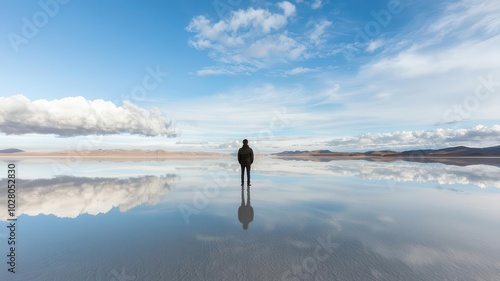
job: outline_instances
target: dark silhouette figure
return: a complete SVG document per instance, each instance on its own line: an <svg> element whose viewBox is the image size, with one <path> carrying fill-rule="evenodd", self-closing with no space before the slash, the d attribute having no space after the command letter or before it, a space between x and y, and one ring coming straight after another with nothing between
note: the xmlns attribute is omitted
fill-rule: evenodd
<svg viewBox="0 0 500 281"><path fill-rule="evenodd" d="M243 224L243 229L246 230L248 229L249 223L253 221L254 213L253 208L250 203L250 187L247 187L247 201L245 205L244 194L244 188L242 185L241 194L241 205L238 209L238 217L239 221Z"/></svg>
<svg viewBox="0 0 500 281"><path fill-rule="evenodd" d="M244 181L244 172L246 168L247 174L247 180L249 187L250 185L250 167L254 160L254 156L253 151L248 145L248 140L244 138L243 142L243 146L239 149L238 154L238 161L241 166L241 184L243 187Z"/></svg>

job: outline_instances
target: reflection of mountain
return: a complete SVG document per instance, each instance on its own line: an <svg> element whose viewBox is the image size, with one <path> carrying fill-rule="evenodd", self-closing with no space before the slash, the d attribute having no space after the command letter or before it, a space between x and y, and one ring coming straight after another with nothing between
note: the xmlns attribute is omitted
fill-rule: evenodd
<svg viewBox="0 0 500 281"><path fill-rule="evenodd" d="M414 155L416 156L420 155L431 156L440 156L444 157L455 156L500 156L500 146L491 147L483 148L473 148L462 146L454 147L434 150L428 149L430 150L419 150L405 151L401 153L404 156L410 156Z"/></svg>
<svg viewBox="0 0 500 281"><path fill-rule="evenodd" d="M14 153L23 152L25 151L15 148L8 148L10 149L6 149L0 150L0 153Z"/></svg>
<svg viewBox="0 0 500 281"><path fill-rule="evenodd" d="M469 165L485 164L486 165L500 166L500 159L496 158L500 156L500 146L481 148L473 148L462 146L454 147L434 150L430 149L422 150L412 150L400 152L387 150L379 151L357 152L332 152L328 150L306 151L287 151L274 154L280 158L290 160L304 160L327 161L338 159L364 159L378 161L395 161L402 160L414 162L435 163L439 163L464 166Z"/></svg>
<svg viewBox="0 0 500 281"><path fill-rule="evenodd" d="M335 162L330 162L327 167L333 174L342 175L355 176L372 180L388 180L402 182L435 182L441 184L467 184L482 187L500 187L500 168L482 165L477 165L464 167L454 166L445 166L434 164L402 164L385 163L365 161L354 161L349 164L342 162L342 164L335 164Z"/></svg>
<svg viewBox="0 0 500 281"><path fill-rule="evenodd" d="M401 156L413 157L421 155L422 156L438 156L442 157L461 156L500 156L500 144L499 146L482 148L473 148L462 146L439 149L410 150L408 151L399 152L388 150L361 152L333 152L329 150L305 151L287 151L275 154L275 155L286 156L345 156Z"/></svg>
<svg viewBox="0 0 500 281"><path fill-rule="evenodd" d="M66 176L49 179L23 180L17 179L17 215L25 214L29 215L50 214L60 217L74 218L82 214L96 215L100 213L105 213L117 206L123 212L144 203L155 204L165 195L172 190L173 185L178 181L177 175L168 174L164 176L146 176L122 179L118 178L98 178L72 177ZM5 199L0 202L0 209L7 210ZM1 189L0 198L6 198L6 189ZM6 220L7 211L0 218L0 220ZM2 182L7 180L3 178Z"/></svg>

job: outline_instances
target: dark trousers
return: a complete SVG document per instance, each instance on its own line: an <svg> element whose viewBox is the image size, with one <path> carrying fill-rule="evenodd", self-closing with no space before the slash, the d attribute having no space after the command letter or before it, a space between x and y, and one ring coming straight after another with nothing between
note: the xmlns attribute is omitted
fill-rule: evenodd
<svg viewBox="0 0 500 281"><path fill-rule="evenodd" d="M249 164L241 164L241 181L243 184L244 180L244 172L246 168L247 176L247 181L250 182L250 169L251 165Z"/></svg>

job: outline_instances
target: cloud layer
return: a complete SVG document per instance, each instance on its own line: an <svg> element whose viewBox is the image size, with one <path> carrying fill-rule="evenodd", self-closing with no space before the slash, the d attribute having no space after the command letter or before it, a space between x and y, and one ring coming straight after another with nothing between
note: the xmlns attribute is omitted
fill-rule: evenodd
<svg viewBox="0 0 500 281"><path fill-rule="evenodd" d="M345 137L337 138L327 142L328 146L341 148L368 149L396 149L408 147L409 148L439 148L451 146L458 146L462 145L478 147L495 146L500 144L500 125L496 125L489 127L479 125L469 129L438 129L426 131L399 131L388 133L369 133L351 137Z"/></svg>
<svg viewBox="0 0 500 281"><path fill-rule="evenodd" d="M127 101L121 106L117 106L111 102L100 99L96 100L88 100L83 97L69 97L53 100L36 100L32 101L21 94L9 97L0 97L0 132L10 135L15 135L35 133L40 134L53 134L65 137L96 134L103 135L126 133L150 136L163 135L169 137L177 136L177 132L171 121L157 108L149 109L142 108Z"/></svg>

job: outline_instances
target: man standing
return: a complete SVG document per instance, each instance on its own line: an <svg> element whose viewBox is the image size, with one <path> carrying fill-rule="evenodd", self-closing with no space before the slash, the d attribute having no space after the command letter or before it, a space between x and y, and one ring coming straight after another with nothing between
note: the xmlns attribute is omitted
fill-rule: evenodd
<svg viewBox="0 0 500 281"><path fill-rule="evenodd" d="M250 186L250 167L254 160L254 156L253 151L248 145L248 140L244 138L243 142L243 146L239 149L238 154L238 162L240 163L241 167L241 185L245 184L244 183L244 172L246 168L247 174L247 178L248 186Z"/></svg>

